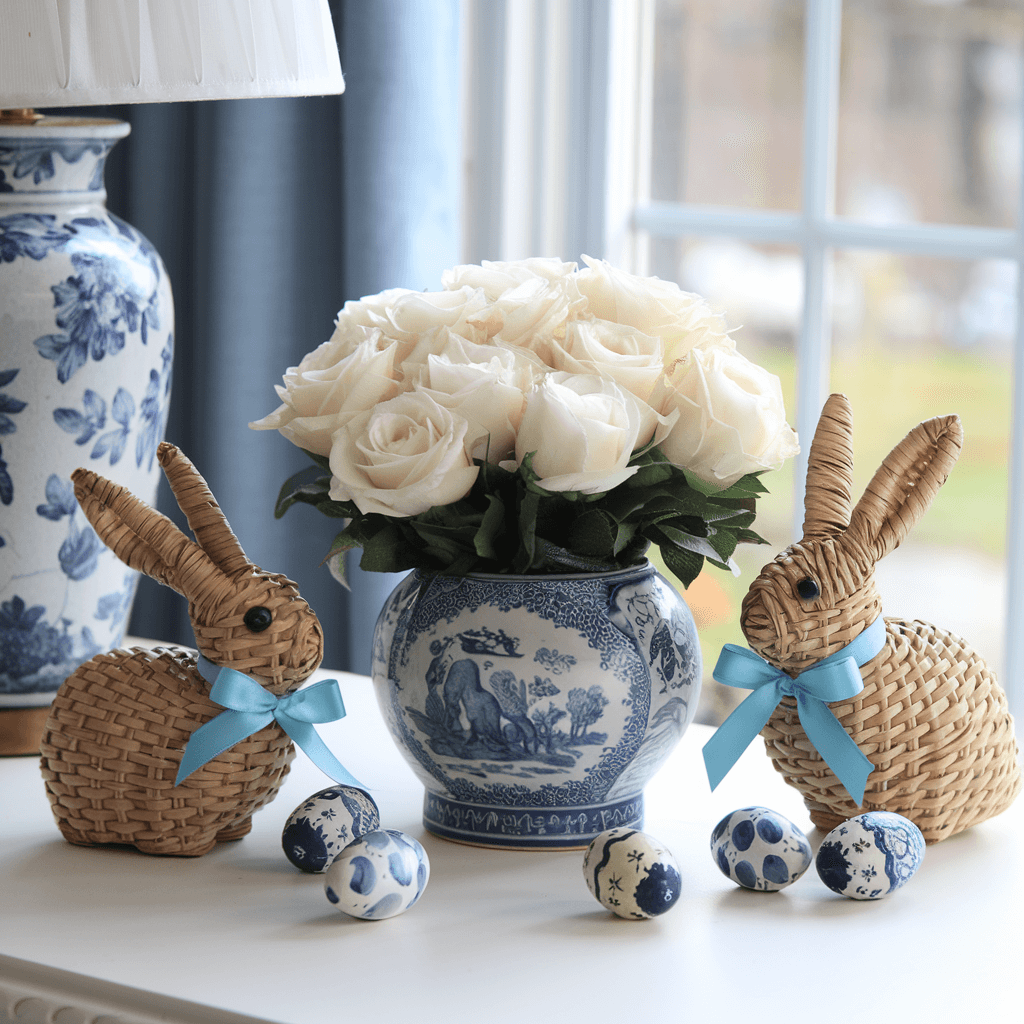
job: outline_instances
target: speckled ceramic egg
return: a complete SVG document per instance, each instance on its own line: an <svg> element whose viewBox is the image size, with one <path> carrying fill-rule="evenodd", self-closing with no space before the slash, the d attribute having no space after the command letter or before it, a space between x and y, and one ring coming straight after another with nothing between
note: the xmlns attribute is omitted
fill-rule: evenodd
<svg viewBox="0 0 1024 1024"><path fill-rule="evenodd" d="M821 844L815 861L818 874L827 887L841 895L860 900L881 899L903 886L916 872L924 859L925 843L920 829L909 819L891 812L867 812L850 819L829 832Z"/></svg>
<svg viewBox="0 0 1024 1024"><path fill-rule="evenodd" d="M587 886L596 899L608 910L620 917L628 919L648 919L664 913L677 903L681 891L681 879L677 863L671 853L654 838L642 832L627 828L614 828L598 835L591 843L584 857L583 871Z"/></svg>
<svg viewBox="0 0 1024 1024"><path fill-rule="evenodd" d="M328 900L339 910L351 916L368 920L386 919L402 913L416 903L426 886L429 875L429 860L423 847L415 838L396 830L371 831L354 841L337 856L326 871L324 888Z"/></svg>
<svg viewBox="0 0 1024 1024"><path fill-rule="evenodd" d="M804 833L785 817L765 807L755 806L733 811L721 820L712 832L710 844L712 854L722 873L744 888L761 891L777 891L793 883L808 869L812 859L812 850Z"/></svg>
<svg viewBox="0 0 1024 1024"><path fill-rule="evenodd" d="M344 785L335 785L313 794L290 814L282 834L282 847L291 863L305 872L314 873L323 872L334 858L353 840L380 827L380 816L376 803L364 790Z"/></svg>

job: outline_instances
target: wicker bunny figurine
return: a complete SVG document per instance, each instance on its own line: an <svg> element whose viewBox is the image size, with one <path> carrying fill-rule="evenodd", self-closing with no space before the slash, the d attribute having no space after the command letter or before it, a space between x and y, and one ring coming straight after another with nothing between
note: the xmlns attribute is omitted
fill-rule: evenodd
<svg viewBox="0 0 1024 1024"><path fill-rule="evenodd" d="M886 618L883 649L859 669L865 687L856 697L831 705L831 711L873 765L860 810L805 736L793 697L784 697L761 732L770 756L787 781L802 792L813 823L826 832L863 809L897 812L918 824L928 842L941 840L1005 810L1022 788L1019 755L1005 695L985 661L960 638L926 622ZM958 416L937 417L920 424L885 458L856 507L852 506L852 412L845 395L832 395L825 405L809 452L803 537L766 566L752 584L742 604L741 628L752 650L791 678L847 646L881 615L881 602L873 580L875 563L898 546L929 505L955 463L963 442Z"/></svg>
<svg viewBox="0 0 1024 1024"><path fill-rule="evenodd" d="M81 845L124 843L147 853L198 857L219 842L239 838L251 829L251 814L274 797L295 753L293 743L275 721L213 758L176 786L175 778L190 734L224 710L209 698L211 686L200 673L195 651L171 648L135 649L101 654L81 666L64 682L54 699L42 740L42 773L58 826L67 841ZM76 498L101 539L128 565L175 589L187 598L199 653L215 665L246 673L277 698L293 692L320 664L323 642L320 624L291 581L255 567L246 557L201 475L175 447L164 442L158 449L159 461L196 540L190 540L171 521L119 486L83 468L73 474Z"/></svg>

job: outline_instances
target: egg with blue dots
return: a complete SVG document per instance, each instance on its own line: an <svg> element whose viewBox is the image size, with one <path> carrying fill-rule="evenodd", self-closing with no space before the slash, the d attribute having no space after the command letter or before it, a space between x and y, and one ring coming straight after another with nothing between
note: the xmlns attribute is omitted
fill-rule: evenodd
<svg viewBox="0 0 1024 1024"><path fill-rule="evenodd" d="M724 875L743 888L756 891L778 891L790 885L801 877L812 862L812 849L804 833L786 817L766 807L754 806L736 810L725 816L716 826L711 835L710 846L715 862Z"/></svg>
<svg viewBox="0 0 1024 1024"><path fill-rule="evenodd" d="M925 842L921 830L912 821L895 813L874 811L854 816L833 829L821 843L815 861L817 873L826 886L838 894L857 900L875 900L884 898L905 885L920 868L925 852Z"/></svg>
<svg viewBox="0 0 1024 1024"><path fill-rule="evenodd" d="M654 918L670 910L679 899L682 887L678 865L672 854L657 839L637 830L621 827L602 832L591 842L584 856L583 873L589 890L602 906L621 918L637 920Z"/></svg>
<svg viewBox="0 0 1024 1024"><path fill-rule="evenodd" d="M381 920L396 916L406 911L418 901L427 884L430 868L427 853L416 839L398 830L377 830L365 834L347 846L332 862L325 873L324 884L325 895L335 908L350 916L366 920Z"/></svg>
<svg viewBox="0 0 1024 1024"><path fill-rule="evenodd" d="M356 787L344 785L333 785L310 796L291 813L282 832L282 847L291 864L308 873L322 873L339 853L354 840L365 834L380 829L380 815L377 805L368 793Z"/></svg>

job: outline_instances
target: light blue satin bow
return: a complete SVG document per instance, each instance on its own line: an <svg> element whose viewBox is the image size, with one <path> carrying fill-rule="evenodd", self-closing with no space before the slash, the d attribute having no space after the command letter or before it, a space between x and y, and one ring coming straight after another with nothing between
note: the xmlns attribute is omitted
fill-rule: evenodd
<svg viewBox="0 0 1024 1024"><path fill-rule="evenodd" d="M210 699L227 709L195 731L187 743L175 782L179 784L201 766L231 747L276 720L288 735L322 771L337 782L365 789L337 760L314 729L312 723L324 723L343 718L346 713L337 681L332 679L321 681L282 698L277 698L251 677L228 667L219 667L200 655L197 667L205 679L212 684Z"/></svg>
<svg viewBox="0 0 1024 1024"><path fill-rule="evenodd" d="M867 779L874 767L826 704L855 696L864 688L859 668L875 657L884 647L886 634L884 619L879 617L847 646L793 678L768 663L750 650L731 644L725 644L713 673L714 679L725 684L753 690L722 724L702 750L712 790L718 785L756 735L764 728L783 696L796 697L800 723L811 742L859 807L862 803Z"/></svg>

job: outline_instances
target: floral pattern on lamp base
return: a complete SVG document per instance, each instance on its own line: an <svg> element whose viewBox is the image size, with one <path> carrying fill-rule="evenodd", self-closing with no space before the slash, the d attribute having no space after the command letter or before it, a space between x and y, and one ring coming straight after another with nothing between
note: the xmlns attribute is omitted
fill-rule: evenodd
<svg viewBox="0 0 1024 1024"><path fill-rule="evenodd" d="M0 127L0 314L4 323L0 358L0 710L46 706L66 676L85 659L120 644L138 579L102 544L77 507L69 475L80 466L97 470L154 503L159 469L154 456L167 420L173 350L173 304L166 272L154 248L139 232L106 210L102 168L112 146L130 130L123 122L62 118L36 125Z"/></svg>

